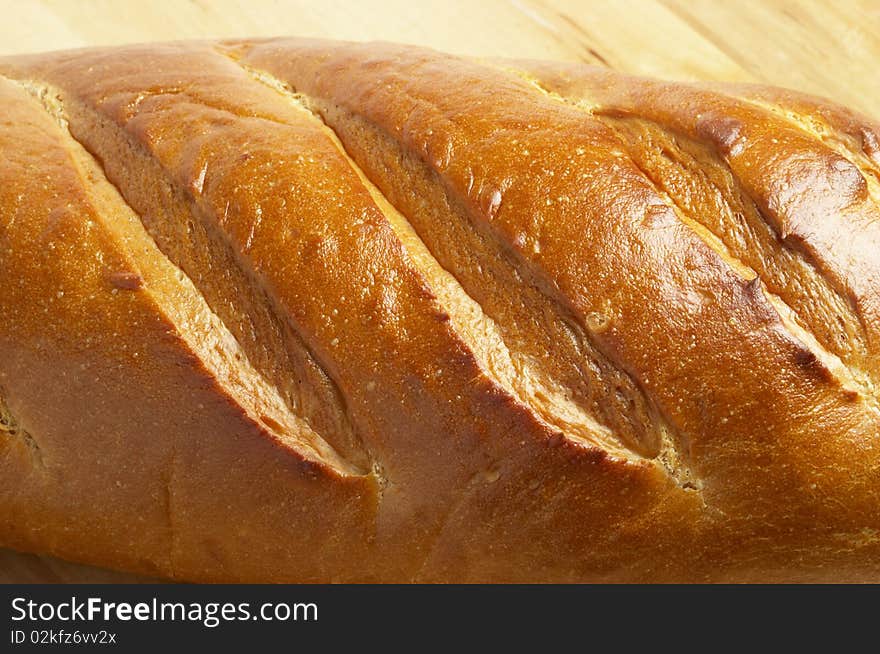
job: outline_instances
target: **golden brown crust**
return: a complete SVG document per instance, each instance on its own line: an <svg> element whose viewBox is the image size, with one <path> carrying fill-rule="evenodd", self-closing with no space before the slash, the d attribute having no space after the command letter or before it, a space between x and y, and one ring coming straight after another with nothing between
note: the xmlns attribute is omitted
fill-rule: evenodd
<svg viewBox="0 0 880 654"><path fill-rule="evenodd" d="M1 60L3 104L11 117L0 137L33 145L1 167L3 276L21 281L0 293L0 313L22 317L0 327L1 387L10 426L3 444L3 544L182 579L507 581L880 580L880 436L877 212L869 123L810 99L731 87L695 87L637 80L599 69L528 62L476 62L409 47L287 40L168 44ZM101 467L130 468L131 449L145 447L122 492L105 483ZM788 114L807 115L846 137L834 148ZM113 546L129 506L144 518L125 546ZM56 537L72 519L102 526L63 542ZM64 366L109 366L116 376L76 376ZM63 235L34 237L53 229L61 201L70 217ZM53 301L51 288L69 284L78 288L66 307ZM94 498L85 508L62 482L69 478ZM203 343L215 329L228 335L220 355ZM50 392L72 398L37 416ZM187 318L187 300L208 318L207 327ZM48 244L59 242L72 254L56 261ZM51 467L34 459L48 443ZM82 433L99 435L86 447L77 447ZM18 217L25 196L30 220ZM155 352L135 360L121 352Z"/></svg>
<svg viewBox="0 0 880 654"><path fill-rule="evenodd" d="M21 85L3 79L0 84L6 121L0 135L7 158L3 171L2 278L7 281L0 302L4 319L0 342L5 433L3 437L3 543L146 573L193 578L279 578L278 572L247 560L254 546L246 534L268 532L260 545L297 571L289 578L322 579L336 571L341 546L352 563L358 559L358 544L371 534L376 486L312 450L307 428L279 413L269 402L242 395L259 392L258 379L247 380L246 391L234 387L234 374L249 375L243 366L230 373L202 348L207 344L217 353L227 345L196 290L163 259L128 208L64 130ZM315 522L303 508L329 505L356 542L340 544L336 527ZM271 524L289 523L312 548L290 549ZM232 518L235 524L224 539L218 539L213 527ZM266 429L260 419L285 424L284 439Z"/></svg>

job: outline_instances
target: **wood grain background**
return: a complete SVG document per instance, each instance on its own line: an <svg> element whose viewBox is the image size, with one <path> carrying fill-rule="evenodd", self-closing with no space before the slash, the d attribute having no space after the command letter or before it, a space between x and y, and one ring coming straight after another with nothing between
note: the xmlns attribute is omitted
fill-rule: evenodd
<svg viewBox="0 0 880 654"><path fill-rule="evenodd" d="M292 35L357 40L383 40L419 44L459 54L581 61L635 73L685 80L703 79L765 82L825 96L880 118L880 0L398 0L341 2L329 0L0 0L0 55L76 47L191 38ZM40 557L0 550L0 582L131 581L132 577Z"/></svg>

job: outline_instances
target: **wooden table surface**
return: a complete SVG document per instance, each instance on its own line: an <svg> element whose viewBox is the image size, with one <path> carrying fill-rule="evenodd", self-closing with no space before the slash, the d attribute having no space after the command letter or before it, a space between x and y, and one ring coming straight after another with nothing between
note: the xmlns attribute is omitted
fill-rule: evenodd
<svg viewBox="0 0 880 654"><path fill-rule="evenodd" d="M418 44L460 54L552 59L606 65L623 71L677 79L702 79L768 82L825 96L880 118L880 0L401 0L336 2L329 0L0 0L0 55L86 46L192 38L291 35L357 40L384 40ZM134 578L50 559L0 550L0 582L116 581Z"/></svg>

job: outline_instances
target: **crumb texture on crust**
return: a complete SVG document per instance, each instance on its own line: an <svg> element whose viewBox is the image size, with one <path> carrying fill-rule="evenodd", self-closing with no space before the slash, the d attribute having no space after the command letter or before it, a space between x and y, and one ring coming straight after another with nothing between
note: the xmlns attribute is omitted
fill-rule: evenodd
<svg viewBox="0 0 880 654"><path fill-rule="evenodd" d="M664 83L586 66L516 61L477 61L406 46L279 39L149 45L0 59L1 142L22 144L1 166L0 315L14 317L0 323L0 508L3 544L142 573L208 581L609 581L880 580L880 179L877 123L820 100L760 86Z"/></svg>

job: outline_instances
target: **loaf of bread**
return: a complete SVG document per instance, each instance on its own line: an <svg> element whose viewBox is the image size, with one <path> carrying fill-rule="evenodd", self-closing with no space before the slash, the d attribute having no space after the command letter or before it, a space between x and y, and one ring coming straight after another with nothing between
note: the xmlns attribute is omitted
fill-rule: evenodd
<svg viewBox="0 0 880 654"><path fill-rule="evenodd" d="M415 47L283 39L139 46L0 58L0 545L113 568L188 581L309 582L880 581L880 125L826 101L761 86L666 83L581 65L463 59Z"/></svg>

